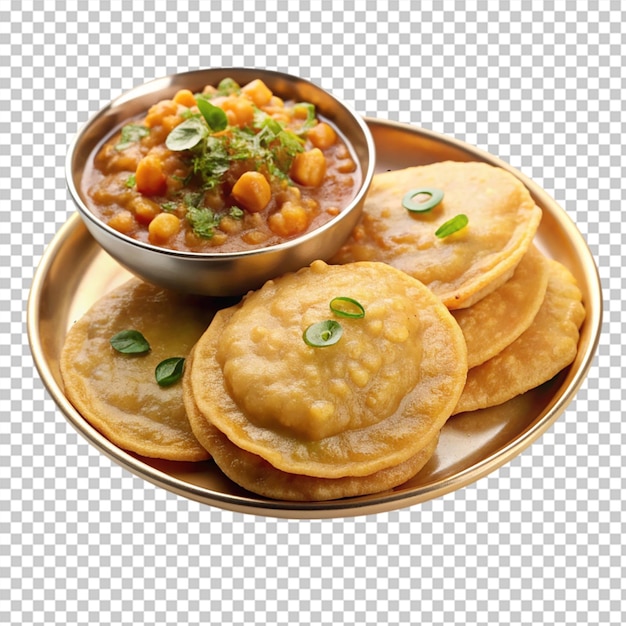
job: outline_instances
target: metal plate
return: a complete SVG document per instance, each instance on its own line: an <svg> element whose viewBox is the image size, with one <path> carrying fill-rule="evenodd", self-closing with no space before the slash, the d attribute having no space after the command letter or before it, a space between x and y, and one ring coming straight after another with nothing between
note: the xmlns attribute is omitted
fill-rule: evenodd
<svg viewBox="0 0 626 626"><path fill-rule="evenodd" d="M101 250L88 233L77 214L73 215L57 234L46 251L35 274L28 303L28 334L34 359L45 386L70 423L94 446L124 468L152 483L187 498L232 511L287 518L325 518L375 513L410 506L445 494L474 482L512 459L543 434L565 409L582 383L591 363L599 340L602 312L601 287L596 265L582 236L565 212L537 185L499 159L469 145L427 130L392 122L367 119L377 148L377 171L383 171L449 159L457 161L478 160L505 168L523 181L544 213L535 242L545 254L562 262L575 276L583 293L587 316L582 328L578 354L573 364L548 383L500 407L454 416L444 426L436 453L424 469L407 483L393 490L369 496L319 503L275 501L250 494L227 479L212 461L197 463L180 463L143 458L120 449L108 441L79 414L65 397L59 369L59 359L67 329L102 295L131 277L126 271Z"/></svg>

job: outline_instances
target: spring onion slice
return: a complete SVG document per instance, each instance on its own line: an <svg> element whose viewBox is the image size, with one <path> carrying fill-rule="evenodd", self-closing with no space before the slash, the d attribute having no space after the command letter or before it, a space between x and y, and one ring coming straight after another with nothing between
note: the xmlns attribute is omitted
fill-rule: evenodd
<svg viewBox="0 0 626 626"><path fill-rule="evenodd" d="M332 299L329 305L331 310L338 316L341 317L357 319L365 317L365 309L358 301L352 298L344 296L340 296Z"/></svg>
<svg viewBox="0 0 626 626"><path fill-rule="evenodd" d="M163 387L169 386L181 379L184 371L185 359L181 357L171 357L160 362L155 369L155 378L158 384Z"/></svg>
<svg viewBox="0 0 626 626"><path fill-rule="evenodd" d="M331 320L326 320L311 325L303 332L303 339L306 344L312 347L326 347L336 344L340 339L343 333L343 328L337 321Z"/></svg>
<svg viewBox="0 0 626 626"><path fill-rule="evenodd" d="M402 200L402 206L410 212L421 213L427 212L431 210L435 207L442 201L444 194L442 190L435 188L420 188L416 189L412 189L405 194ZM420 195L426 195L430 197L423 201L415 201L414 198Z"/></svg>
<svg viewBox="0 0 626 626"><path fill-rule="evenodd" d="M435 235L439 238L444 238L455 233L464 228L468 224L469 220L466 214L459 214L447 221L443 224L436 230Z"/></svg>

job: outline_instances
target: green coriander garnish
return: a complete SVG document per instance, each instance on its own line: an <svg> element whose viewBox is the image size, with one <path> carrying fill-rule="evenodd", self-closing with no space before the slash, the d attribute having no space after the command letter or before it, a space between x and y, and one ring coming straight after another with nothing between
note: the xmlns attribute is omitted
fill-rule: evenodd
<svg viewBox="0 0 626 626"><path fill-rule="evenodd" d="M221 80L217 87L217 94L221 96L239 93L241 89L239 84L233 79L228 77Z"/></svg>
<svg viewBox="0 0 626 626"><path fill-rule="evenodd" d="M300 109L306 111L306 117L299 132L305 131L311 128L317 124L316 113L315 105L311 103L305 102L301 102L294 105L294 111Z"/></svg>
<svg viewBox="0 0 626 626"><path fill-rule="evenodd" d="M180 380L184 371L185 359L181 357L171 357L160 362L155 369L155 377L158 384L163 387L169 386Z"/></svg>
<svg viewBox="0 0 626 626"><path fill-rule="evenodd" d="M172 201L168 201L160 204L161 208L161 209L166 212L173 212L177 210L178 206L176 202Z"/></svg>
<svg viewBox="0 0 626 626"><path fill-rule="evenodd" d="M464 228L468 224L469 220L466 214L459 214L447 221L443 224L436 230L435 235L439 238L444 238L455 233Z"/></svg>
<svg viewBox="0 0 626 626"><path fill-rule="evenodd" d="M130 329L121 331L116 334L110 339L110 343L113 348L119 352L125 354L144 354L150 350L150 345L143 335L137 330Z"/></svg>
<svg viewBox="0 0 626 626"><path fill-rule="evenodd" d="M124 184L128 188L134 188L136 184L136 177L134 173L129 175Z"/></svg>
<svg viewBox="0 0 626 626"><path fill-rule="evenodd" d="M402 202L403 207L410 212L421 213L430 211L442 201L444 194L442 190L434 188L419 188L408 191L404 196ZM426 199L419 201L414 200L419 196L427 196Z"/></svg>
<svg viewBox="0 0 626 626"><path fill-rule="evenodd" d="M326 320L311 325L303 332L303 339L308 346L315 347L326 347L336 344L340 339L343 333L343 328L337 321L331 320Z"/></svg>
<svg viewBox="0 0 626 626"><path fill-rule="evenodd" d="M214 230L219 224L221 218L210 209L205 207L196 207L192 206L188 208L186 217L196 235L203 238L208 239L212 238L214 234Z"/></svg>
<svg viewBox="0 0 626 626"><path fill-rule="evenodd" d="M331 310L337 315L341 317L357 319L365 317L365 309L358 301L352 298L344 296L340 296L332 299L329 305Z"/></svg>
<svg viewBox="0 0 626 626"><path fill-rule="evenodd" d="M147 127L140 124L131 123L126 125L122 128L120 138L118 142L115 146L116 150L120 151L124 150L134 143L138 142L140 139L149 135L150 131Z"/></svg>

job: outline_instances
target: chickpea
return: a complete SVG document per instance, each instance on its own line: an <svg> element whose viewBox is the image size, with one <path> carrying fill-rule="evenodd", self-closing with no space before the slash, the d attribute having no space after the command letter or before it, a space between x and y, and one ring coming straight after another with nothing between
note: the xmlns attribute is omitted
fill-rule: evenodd
<svg viewBox="0 0 626 626"><path fill-rule="evenodd" d="M322 150L328 149L330 147L337 141L337 134L333 128L328 124L324 122L320 122L307 132L307 137L314 146Z"/></svg>
<svg viewBox="0 0 626 626"><path fill-rule="evenodd" d="M297 154L292 164L290 174L295 181L305 186L317 187L321 185L324 179L326 172L326 160L324 155L318 147L311 150Z"/></svg>
<svg viewBox="0 0 626 626"><path fill-rule="evenodd" d="M271 215L268 219L268 225L273 232L283 237L288 237L303 232L308 226L308 218L306 210L300 205L289 202L285 202L279 211Z"/></svg>
<svg viewBox="0 0 626 626"><path fill-rule="evenodd" d="M196 106L196 102L195 98L193 94L190 90L186 89L181 89L174 95L173 101L183 106L190 108Z"/></svg>
<svg viewBox="0 0 626 626"><path fill-rule="evenodd" d="M229 235L236 234L242 231L243 225L242 220L227 215L221 218L219 225L220 230Z"/></svg>
<svg viewBox="0 0 626 626"><path fill-rule="evenodd" d="M137 190L141 193L149 196L158 195L162 195L166 192L167 186L167 180L162 170L162 165L160 160L155 155L147 154L139 163L135 172L136 186Z"/></svg>
<svg viewBox="0 0 626 626"><path fill-rule="evenodd" d="M260 212L267 206L271 199L272 194L270 185L266 178L260 172L252 171L247 171L241 175L233 187L232 194L236 201L245 209L249 212L254 213Z"/></svg>
<svg viewBox="0 0 626 626"><path fill-rule="evenodd" d="M214 235L208 240L210 245L214 247L220 246L224 244L228 238L227 233L218 231L215 231Z"/></svg>
<svg viewBox="0 0 626 626"><path fill-rule="evenodd" d="M175 215L168 213L160 213L153 218L148 227L149 239L151 243L158 245L166 242L179 232L180 228L180 219Z"/></svg>
<svg viewBox="0 0 626 626"><path fill-rule="evenodd" d="M356 169L356 165L352 159L348 158L341 161L337 166L337 171L343 173L353 173Z"/></svg>
<svg viewBox="0 0 626 626"><path fill-rule="evenodd" d="M166 137L173 129L181 123L182 119L179 115L168 115L163 117L162 124L163 134L164 132Z"/></svg>
<svg viewBox="0 0 626 626"><path fill-rule="evenodd" d="M136 170L138 164L142 157L139 143L135 146L130 147L125 150L113 155L109 162L110 164L109 171L125 171L132 172Z"/></svg>
<svg viewBox="0 0 626 626"><path fill-rule="evenodd" d="M132 231L136 224L133 214L127 210L122 210L111 217L108 223L109 226L122 233L127 234Z"/></svg>
<svg viewBox="0 0 626 626"><path fill-rule="evenodd" d="M243 87L242 87L241 92L247 96L258 108L266 105L272 100L272 92L263 81L259 79L255 79Z"/></svg>
<svg viewBox="0 0 626 626"><path fill-rule="evenodd" d="M268 237L267 234L259 230L252 230L247 232L242 235L242 240L246 243L251 245L255 245L260 244L266 241Z"/></svg>
<svg viewBox="0 0 626 626"><path fill-rule="evenodd" d="M242 127L251 123L254 118L254 107L251 101L244 97L230 96L222 102L220 106L226 113L230 124Z"/></svg>
<svg viewBox="0 0 626 626"><path fill-rule="evenodd" d="M161 210L159 205L151 200L142 196L138 195L130 201L130 207L134 214L136 221L142 224L149 224Z"/></svg>
<svg viewBox="0 0 626 626"><path fill-rule="evenodd" d="M164 117L170 115L176 115L178 110L178 104L171 100L163 100L152 106L149 110L144 120L145 126L152 127L161 124Z"/></svg>

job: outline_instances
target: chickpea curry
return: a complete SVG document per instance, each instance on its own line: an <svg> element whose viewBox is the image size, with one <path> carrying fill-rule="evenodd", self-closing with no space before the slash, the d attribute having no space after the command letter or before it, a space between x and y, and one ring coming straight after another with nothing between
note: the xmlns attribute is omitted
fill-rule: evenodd
<svg viewBox="0 0 626 626"><path fill-rule="evenodd" d="M143 117L128 122L100 147L85 172L84 185L91 210L109 226L137 240L176 250L196 252L235 252L277 244L317 228L337 215L354 198L361 180L360 168L348 144L334 125L321 117L312 103L285 101L276 96L264 82L258 79L241 86L231 79L224 79L216 86L208 86L196 94L186 89L179 90L171 100L163 100L153 105Z"/></svg>

